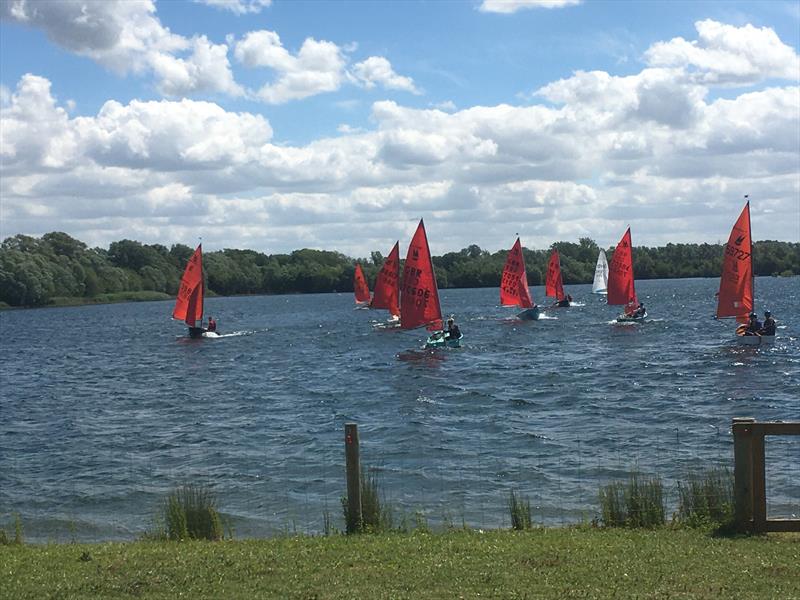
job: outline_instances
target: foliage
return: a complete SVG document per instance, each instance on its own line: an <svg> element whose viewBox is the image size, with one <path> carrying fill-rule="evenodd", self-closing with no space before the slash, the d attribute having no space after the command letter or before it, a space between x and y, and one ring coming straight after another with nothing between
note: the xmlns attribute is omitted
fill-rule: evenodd
<svg viewBox="0 0 800 600"><path fill-rule="evenodd" d="M423 598L729 598L796 598L800 576L797 536L783 535L724 538L711 536L700 530L663 528L658 530L553 528L527 531L452 531L441 534L390 534L371 536L285 537L263 540L243 540L212 544L190 541L177 545L170 542L29 545L0 547L0 562L3 566L2 596L10 598L251 598L391 598L400 600Z"/></svg>
<svg viewBox="0 0 800 600"><path fill-rule="evenodd" d="M523 530L532 528L532 521L530 503L528 498L522 495L515 494L514 490L511 490L508 503L511 518L512 528L516 530Z"/></svg>
<svg viewBox="0 0 800 600"><path fill-rule="evenodd" d="M12 306L44 306L52 303L54 298L96 298L105 294L153 292L175 296L184 266L194 249L179 243L168 248L159 244L150 245L127 239L113 242L108 249L92 248L62 232L50 232L39 238L22 235L11 236L0 244L0 302ZM269 255L251 250L227 249L203 254L208 292L222 295L298 293L351 292L355 262L361 264L372 286L384 259L380 251L373 251L369 258L352 259L337 252L303 249L287 254ZM634 247L634 267L637 279L695 277L719 277L723 247L719 244L668 244L660 248ZM433 258L439 287L498 287L507 249L491 253L473 244L461 250ZM582 238L577 242L555 242L551 248L538 250L523 249L530 285L542 283L552 247L559 250L564 281L566 285L591 282L599 248L592 239ZM800 275L800 243L763 241L754 243L754 268L757 275ZM609 259L614 248L608 248Z"/></svg>
<svg viewBox="0 0 800 600"><path fill-rule="evenodd" d="M680 520L690 526L727 525L733 520L734 512L734 481L732 472L726 468L714 468L698 474L690 474L686 481L678 482L679 502L678 516Z"/></svg>
<svg viewBox="0 0 800 600"><path fill-rule="evenodd" d="M163 528L155 534L148 537L159 539L166 539L178 541L189 540L210 540L215 541L223 539L223 528L215 496L209 488L203 485L187 484L174 489L167 497L163 504L159 517L163 524Z"/></svg>
<svg viewBox="0 0 800 600"><path fill-rule="evenodd" d="M23 528L21 516L15 512L13 521L14 533L13 539L3 528L0 528L0 546L9 545L22 545L24 542Z"/></svg>
<svg viewBox="0 0 800 600"><path fill-rule="evenodd" d="M659 477L648 478L634 471L626 482L613 482L601 488L599 494L603 524L608 527L618 527L622 526L638 528L650 528L660 526L665 523L665 508L663 490L663 483Z"/></svg>
<svg viewBox="0 0 800 600"><path fill-rule="evenodd" d="M361 499L362 518L360 528L348 529L347 533L355 533L359 532L374 533L390 531L393 527L393 517L391 507L382 496L376 472L367 472L362 468L360 475ZM355 521L350 515L347 497L343 497L342 501L345 523L349 524Z"/></svg>

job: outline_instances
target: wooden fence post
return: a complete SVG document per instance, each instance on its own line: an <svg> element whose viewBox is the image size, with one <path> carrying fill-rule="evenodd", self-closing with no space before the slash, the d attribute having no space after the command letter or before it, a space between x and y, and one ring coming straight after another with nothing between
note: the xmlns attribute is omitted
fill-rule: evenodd
<svg viewBox="0 0 800 600"><path fill-rule="evenodd" d="M347 534L361 532L363 521L361 499L360 475L359 441L357 424L351 423L345 423L345 432L346 470L348 515L346 526Z"/></svg>
<svg viewBox="0 0 800 600"><path fill-rule="evenodd" d="M750 530L753 526L753 428L756 419L750 418L733 418L732 430L734 439L734 486L735 519L736 527L740 530Z"/></svg>

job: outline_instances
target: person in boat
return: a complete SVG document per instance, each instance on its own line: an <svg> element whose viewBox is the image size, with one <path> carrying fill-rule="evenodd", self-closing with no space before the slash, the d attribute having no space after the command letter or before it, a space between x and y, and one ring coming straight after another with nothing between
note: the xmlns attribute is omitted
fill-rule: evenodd
<svg viewBox="0 0 800 600"><path fill-rule="evenodd" d="M764 314L765 319L762 326L759 330L759 334L769 336L774 336L776 332L776 323L774 319L771 315L771 311L765 311Z"/></svg>
<svg viewBox="0 0 800 600"><path fill-rule="evenodd" d="M744 331L744 335L760 335L760 331L762 328L762 323L759 321L756 313L752 312L749 316L749 320Z"/></svg>
<svg viewBox="0 0 800 600"><path fill-rule="evenodd" d="M450 318L447 323L447 329L445 339L457 339L461 337L461 333L459 327L455 323L453 318Z"/></svg>
<svg viewBox="0 0 800 600"><path fill-rule="evenodd" d="M567 307L571 306L572 300L572 296L568 294L561 300L557 302L556 306L559 307Z"/></svg>
<svg viewBox="0 0 800 600"><path fill-rule="evenodd" d="M209 316L209 320L207 330L209 332L216 332L217 326L217 324L213 317Z"/></svg>
<svg viewBox="0 0 800 600"><path fill-rule="evenodd" d="M638 307L634 310L625 315L631 318L642 318L646 315L646 311L645 307L643 303L639 303Z"/></svg>

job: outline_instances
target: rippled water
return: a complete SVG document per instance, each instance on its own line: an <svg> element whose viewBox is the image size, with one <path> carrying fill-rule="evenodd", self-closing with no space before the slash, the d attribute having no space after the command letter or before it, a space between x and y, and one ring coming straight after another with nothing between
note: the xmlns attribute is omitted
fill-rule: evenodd
<svg viewBox="0 0 800 600"><path fill-rule="evenodd" d="M213 486L239 537L286 531L320 531L326 510L341 527L340 498L344 492L343 423L359 423L364 464L377 470L388 500L400 514L423 513L433 524L448 521L486 527L508 525L506 502L512 487L530 497L536 519L550 524L594 517L598 486L637 468L664 477L672 506L676 500L674 481L696 467L732 463L731 417L742 416L783 420L800 420L800 286L797 279L759 278L756 305L771 309L779 321L778 340L773 349L742 349L731 343L732 323L711 320L718 280L641 281L636 285L652 316L644 325L625 326L609 323L618 311L580 285L568 289L583 306L549 312L552 318L528 324L512 320L513 311L498 307L496 289L442 290L443 310L457 315L465 336L463 349L420 352L424 331L374 331L370 324L384 313L352 309L352 295L342 294L208 299L206 312L217 318L221 333L241 333L215 340L188 340L181 325L169 321L170 302L0 312L2 376L0 435L0 523L20 512L28 539L126 539L143 532L164 493L177 483L200 480ZM783 516L800 515L800 443L794 438L773 438L767 443L770 513ZM533 288L534 297L541 302L543 289Z"/></svg>

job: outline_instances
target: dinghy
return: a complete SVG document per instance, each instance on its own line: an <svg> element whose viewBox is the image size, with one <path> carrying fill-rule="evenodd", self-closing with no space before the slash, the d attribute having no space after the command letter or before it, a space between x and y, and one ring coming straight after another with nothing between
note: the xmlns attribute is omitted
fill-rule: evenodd
<svg viewBox="0 0 800 600"><path fill-rule="evenodd" d="M723 262L718 299L716 318L735 318L740 324L736 330L736 340L741 345L756 346L773 343L775 336L763 335L756 333L749 333L747 323L749 315L754 311L754 277L752 259L752 245L749 200L733 227L724 251Z"/></svg>
<svg viewBox="0 0 800 600"><path fill-rule="evenodd" d="M202 247L200 243L190 258L182 276L172 316L174 319L183 320L188 327L189 337L193 338L208 337L217 337L216 332L209 332L203 327L204 289L204 282L202 260ZM200 326L196 325L199 320Z"/></svg>
<svg viewBox="0 0 800 600"><path fill-rule="evenodd" d="M604 250L600 249L596 266L593 284L592 287L592 293L605 295L607 293L609 269L607 259Z"/></svg>
<svg viewBox="0 0 800 600"><path fill-rule="evenodd" d="M647 317L647 313L643 309L638 302L635 290L632 256L632 247L630 227L629 227L616 247L609 269L607 292L607 305L625 305L624 313L617 317L617 322L642 322Z"/></svg>
<svg viewBox="0 0 800 600"><path fill-rule="evenodd" d="M510 250L503 271L500 286L500 305L506 307L519 307L525 309L516 316L522 320L538 320L540 316L540 309L534 303L528 287L527 276L520 240L518 236L516 242Z"/></svg>
<svg viewBox="0 0 800 600"><path fill-rule="evenodd" d="M367 281L360 264L356 262L353 281L354 293L356 308L368 308L370 301L370 293Z"/></svg>
<svg viewBox="0 0 800 600"><path fill-rule="evenodd" d="M409 246L403 273L403 282L400 293L400 323L402 329L413 329L424 326L432 333L426 342L425 348L436 348L444 346L459 346L463 335L451 340L443 329L443 323L436 279L423 220L421 220Z"/></svg>
<svg viewBox="0 0 800 600"><path fill-rule="evenodd" d="M545 289L545 296L554 298L557 300L551 308L571 307L571 297L568 298L564 291L560 262L560 257L557 249L553 249L549 262L546 278Z"/></svg>
<svg viewBox="0 0 800 600"><path fill-rule="evenodd" d="M385 309L389 311L390 318L386 324L380 324L384 328L397 324L398 326L400 317L399 300L400 293L399 286L400 276L399 242L397 242L384 262L381 269L377 275L373 297L369 307L373 309Z"/></svg>

